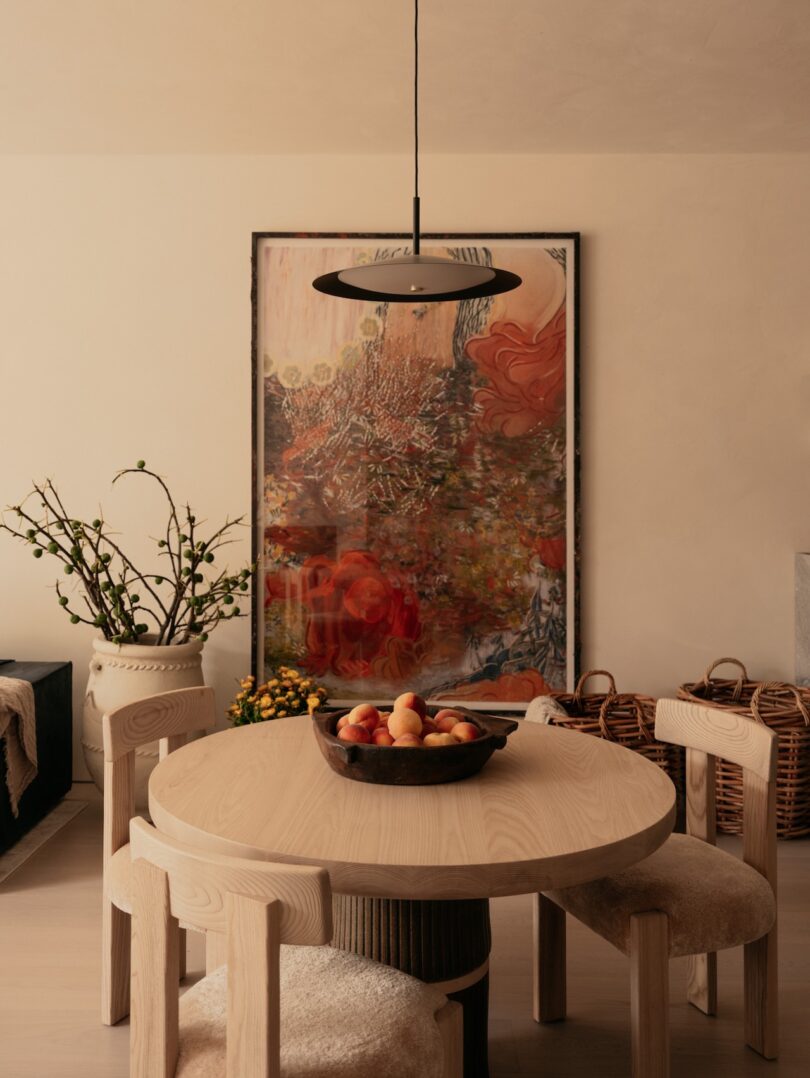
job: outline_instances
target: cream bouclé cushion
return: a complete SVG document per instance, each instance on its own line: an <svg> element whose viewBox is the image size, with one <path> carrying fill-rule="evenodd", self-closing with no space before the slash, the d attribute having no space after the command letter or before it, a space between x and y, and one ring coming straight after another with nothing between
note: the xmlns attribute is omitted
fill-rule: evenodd
<svg viewBox="0 0 810 1078"><path fill-rule="evenodd" d="M559 718L568 718L568 714L563 706L555 699L548 695L541 695L533 699L528 705L524 716L527 721L545 724L550 724Z"/></svg>
<svg viewBox="0 0 810 1078"><path fill-rule="evenodd" d="M393 968L331 947L282 946L280 968L280 1012L281 1075L289 1078L442 1078L442 1042L434 1014L446 1003L446 997L435 989ZM176 1078L225 1078L227 968L222 966L187 991L180 1000L180 1050Z"/></svg>
<svg viewBox="0 0 810 1078"><path fill-rule="evenodd" d="M776 919L775 897L767 880L751 866L706 842L687 835L673 834L661 847L646 859L615 875L547 894L555 903L627 954L629 947L630 915L637 913L662 910L669 918L669 952L672 957L720 950L756 940L769 932Z"/></svg>

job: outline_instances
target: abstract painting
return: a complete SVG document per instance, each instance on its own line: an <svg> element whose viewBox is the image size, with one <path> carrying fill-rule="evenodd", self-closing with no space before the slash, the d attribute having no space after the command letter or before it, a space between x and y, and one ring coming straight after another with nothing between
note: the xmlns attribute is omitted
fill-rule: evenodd
<svg viewBox="0 0 810 1078"><path fill-rule="evenodd" d="M408 239L390 235L254 234L253 258L254 460L254 550L259 566L254 586L255 672L262 678L281 663L297 666L328 687L331 700L387 700L409 688L434 699L518 705L545 691L571 689L577 662L577 370L578 234L553 234L425 237L423 252L509 269L524 279L519 289L499 296L433 304L361 302L325 296L311 288L312 279L332 269L407 253Z"/></svg>

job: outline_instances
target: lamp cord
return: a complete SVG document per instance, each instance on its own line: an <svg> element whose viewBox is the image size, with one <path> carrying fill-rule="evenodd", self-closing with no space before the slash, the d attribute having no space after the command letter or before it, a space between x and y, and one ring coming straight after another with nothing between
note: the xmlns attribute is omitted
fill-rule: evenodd
<svg viewBox="0 0 810 1078"><path fill-rule="evenodd" d="M418 75L419 66L418 43L418 23L419 13L418 0L414 0L414 171L415 197L419 196L418 184L419 180L418 153Z"/></svg>
<svg viewBox="0 0 810 1078"><path fill-rule="evenodd" d="M420 214L419 191L419 147L418 124L418 86L419 64L419 40L418 36L419 22L419 0L414 0L414 188L413 211L413 254L417 256L420 252Z"/></svg>

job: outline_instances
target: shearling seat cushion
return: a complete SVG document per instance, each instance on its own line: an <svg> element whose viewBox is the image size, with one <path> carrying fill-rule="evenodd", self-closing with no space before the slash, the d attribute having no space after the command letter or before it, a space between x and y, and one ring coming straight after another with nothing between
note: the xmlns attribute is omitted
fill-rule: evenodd
<svg viewBox="0 0 810 1078"><path fill-rule="evenodd" d="M130 844L125 844L110 859L106 868L106 884L109 897L115 906L125 912L131 913L131 896L132 892L131 879L131 859Z"/></svg>
<svg viewBox="0 0 810 1078"><path fill-rule="evenodd" d="M329 946L315 947L282 946L280 968L281 1013L280 1032L282 1078L440 1078L442 1071L442 1042L434 1014L446 1003L446 996L398 970ZM180 1000L180 1051L176 1078L224 1078L226 1054L226 998L227 968L223 966L193 986Z"/></svg>
<svg viewBox="0 0 810 1078"><path fill-rule="evenodd" d="M775 923L776 909L774 894L766 879L749 865L712 845L687 835L672 834L663 846L646 859L618 874L589 883L547 893L553 901L625 953L629 950L630 918L632 914L656 910L666 912L669 919L669 954L679 956L721 950L755 940L766 934Z"/></svg>

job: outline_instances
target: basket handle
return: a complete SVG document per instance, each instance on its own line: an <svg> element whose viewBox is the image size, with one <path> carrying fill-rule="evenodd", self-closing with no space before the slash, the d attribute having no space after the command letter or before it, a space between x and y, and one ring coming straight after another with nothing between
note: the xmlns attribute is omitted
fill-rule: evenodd
<svg viewBox="0 0 810 1078"><path fill-rule="evenodd" d="M601 733L604 739L614 741L616 740L607 722L611 707L619 698L619 694L613 693L605 696L599 711L598 720ZM653 743L655 739L646 722L642 705L638 699L634 697L633 701L639 733L649 745Z"/></svg>
<svg viewBox="0 0 810 1078"><path fill-rule="evenodd" d="M810 727L810 714L807 709L796 686L781 682L771 681L773 682L763 682L758 685L753 694L750 703L751 712L755 720L762 724L767 725L761 715L759 709L760 698L764 692L769 690L790 691L794 697L798 709L804 718L805 726Z"/></svg>
<svg viewBox="0 0 810 1078"><path fill-rule="evenodd" d="M609 681L608 697L612 697L616 695L616 688L615 681L612 674L608 671L599 669L595 669L583 673L577 682L573 695L573 703L579 709L581 702L582 691L585 683L589 678L600 675L606 677Z"/></svg>
<svg viewBox="0 0 810 1078"><path fill-rule="evenodd" d="M726 657L715 660L706 670L702 679L702 685L708 687L711 675L718 666L728 663L736 665L741 672L734 690L732 699L736 702L740 699L742 692L744 681L748 681L748 675L745 667L743 663L735 658L731 657Z"/></svg>

